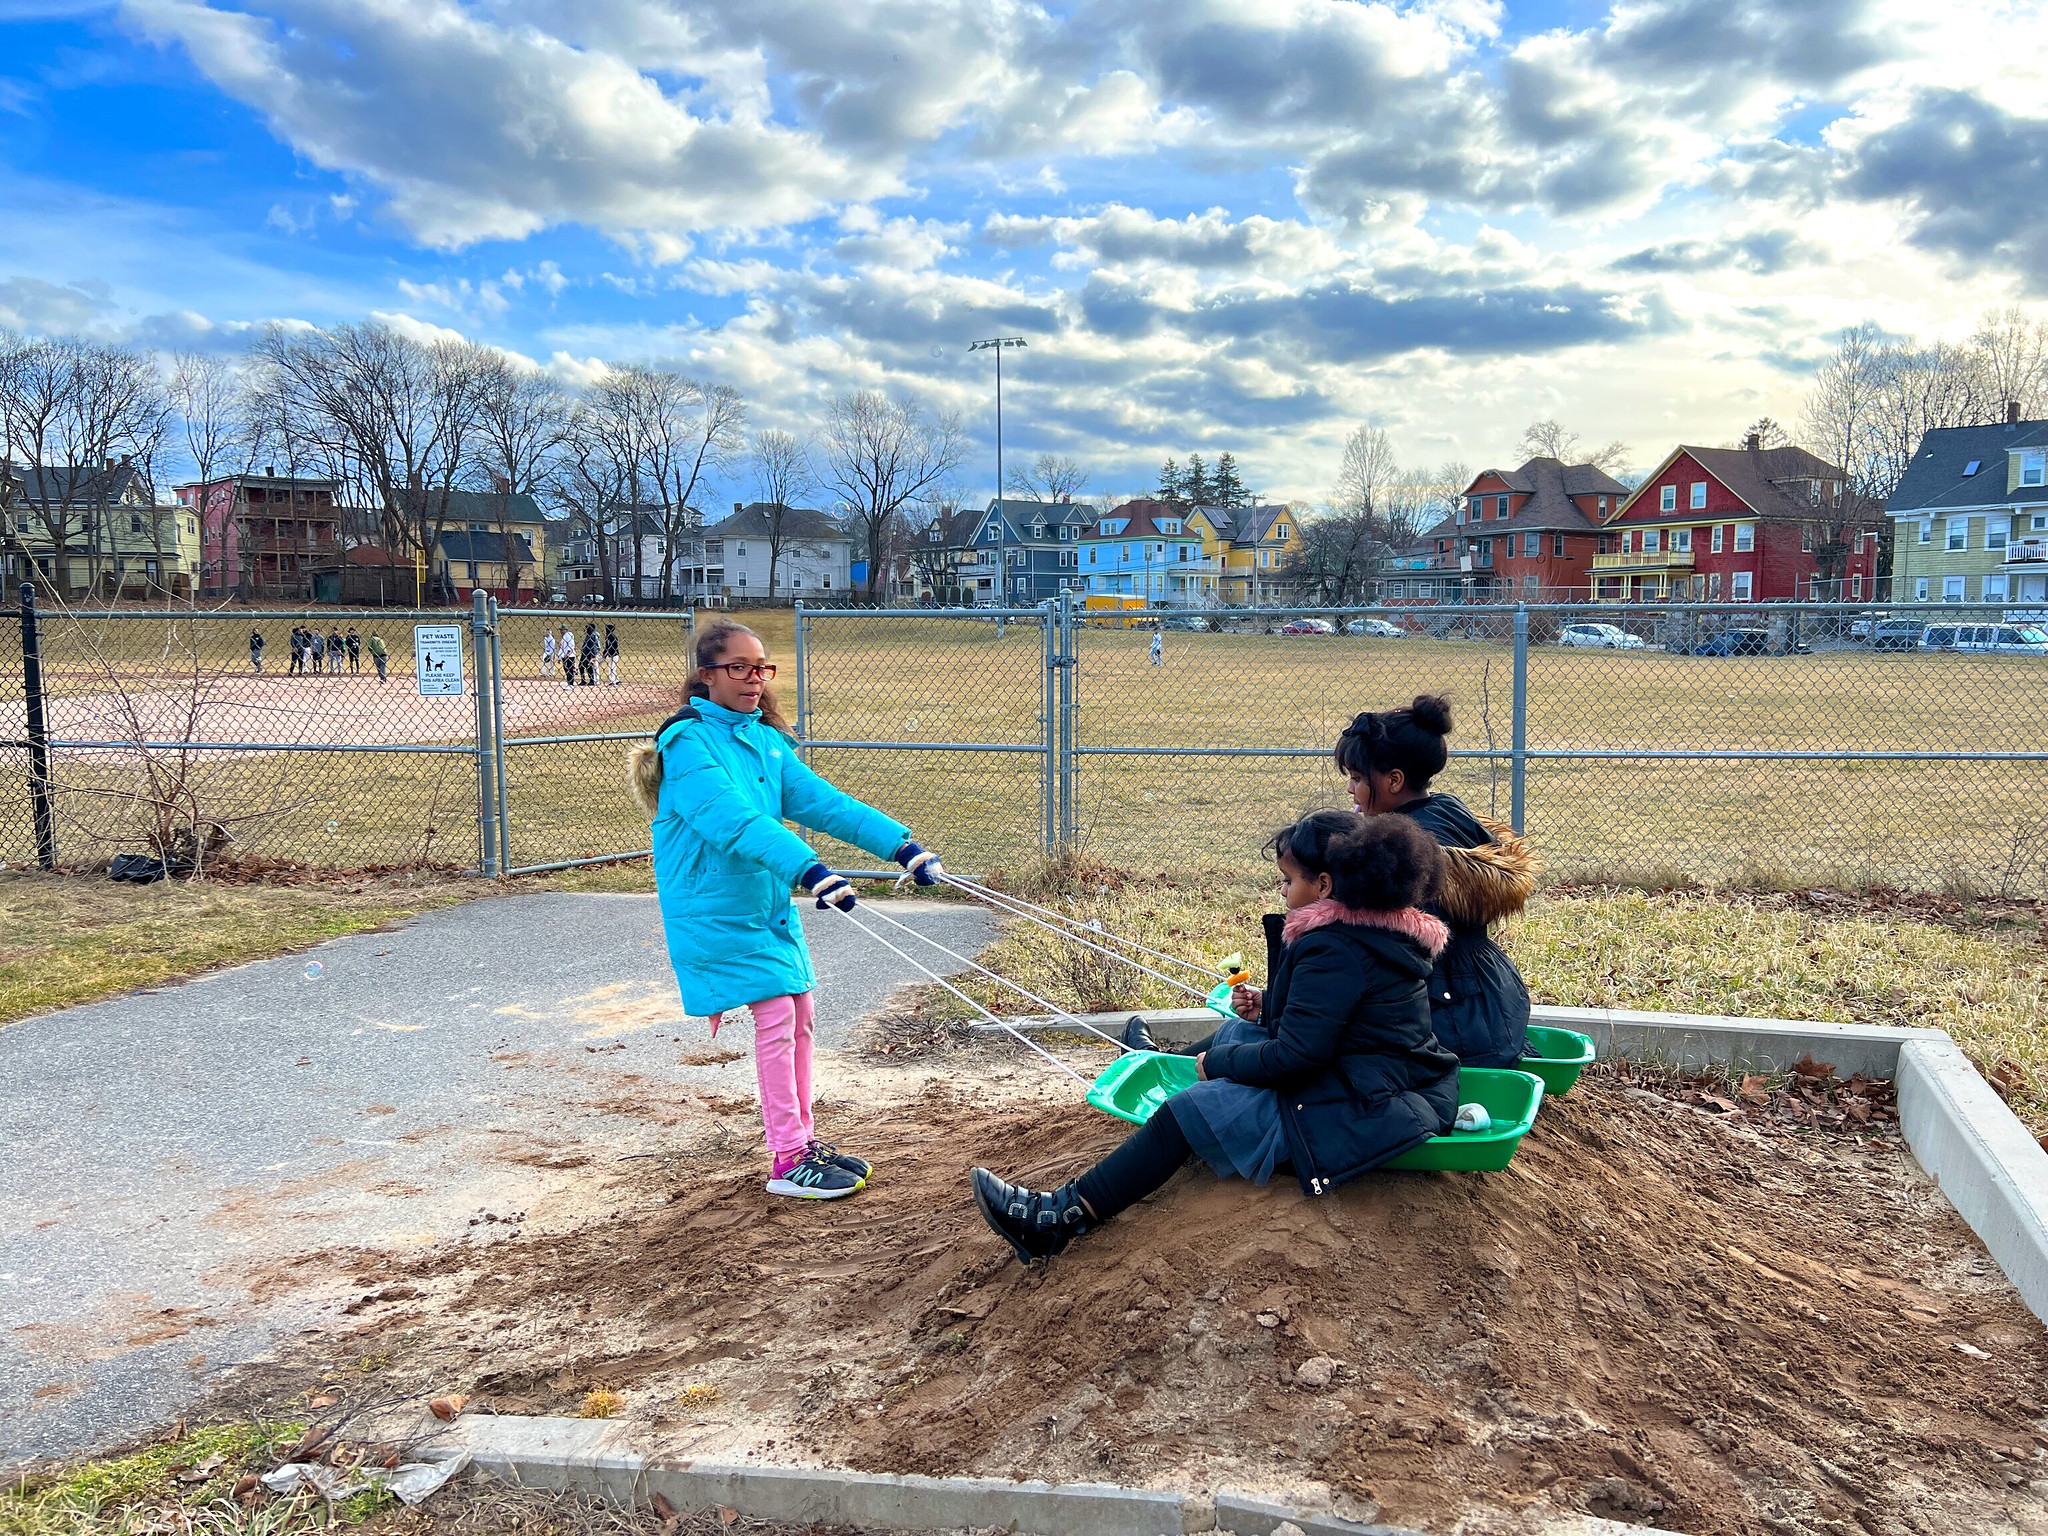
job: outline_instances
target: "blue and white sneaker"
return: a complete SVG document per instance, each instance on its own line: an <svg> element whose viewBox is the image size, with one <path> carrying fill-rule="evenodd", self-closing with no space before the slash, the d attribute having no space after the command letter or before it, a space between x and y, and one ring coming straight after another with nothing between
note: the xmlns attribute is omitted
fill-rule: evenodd
<svg viewBox="0 0 2048 1536"><path fill-rule="evenodd" d="M771 1177L766 1186L767 1193L802 1199L825 1200L842 1198L854 1194L864 1187L865 1179L821 1156L818 1144L814 1143L798 1161L781 1173Z"/></svg>
<svg viewBox="0 0 2048 1536"><path fill-rule="evenodd" d="M866 1160L853 1155L840 1152L836 1146L814 1139L807 1148L808 1152L852 1174L864 1183L873 1176L873 1166Z"/></svg>

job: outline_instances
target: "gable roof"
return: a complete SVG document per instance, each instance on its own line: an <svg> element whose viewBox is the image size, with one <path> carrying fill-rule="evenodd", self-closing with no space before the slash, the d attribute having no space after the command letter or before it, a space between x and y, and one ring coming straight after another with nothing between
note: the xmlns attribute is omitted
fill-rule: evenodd
<svg viewBox="0 0 2048 1536"><path fill-rule="evenodd" d="M1681 445L1674 449L1613 514L1613 521L1634 510L1638 502L1679 457L1687 456L1759 517L1811 521L1817 511L1805 496L1795 496L1784 482L1811 480L1848 481L1847 472L1802 448L1791 445L1769 449L1717 448ZM1652 508L1652 518L1697 522L1701 515L1683 507L1666 514Z"/></svg>
<svg viewBox="0 0 2048 1536"><path fill-rule="evenodd" d="M2048 445L2048 421L2036 420L2017 423L1931 429L1923 436L1900 482L1885 505L1889 515L2009 504L2030 492L2035 500L2048 498L2048 489L2034 487L2008 492L2007 453L2013 449ZM1963 473L1973 459L1981 465L1974 477Z"/></svg>
<svg viewBox="0 0 2048 1536"><path fill-rule="evenodd" d="M20 489L19 494L26 503L37 506L60 505L80 506L119 502L132 491L141 491L138 472L131 463L121 462L107 469L88 466L38 466L6 464L7 474Z"/></svg>
<svg viewBox="0 0 2048 1536"><path fill-rule="evenodd" d="M1571 499L1575 496L1601 494L1613 496L1618 507L1629 494L1626 487L1592 464L1566 465L1554 457L1540 456L1511 471L1487 470L1474 477L1471 486L1489 474L1497 476L1514 491L1528 498L1509 519L1464 525L1483 534L1517 531L1591 531L1599 526L1597 516L1587 514ZM1466 496L1473 494L1468 484Z"/></svg>
<svg viewBox="0 0 2048 1536"><path fill-rule="evenodd" d="M1291 510L1284 504L1265 504L1237 510L1235 531L1231 534L1232 542L1240 544L1256 544L1270 539L1275 525Z"/></svg>
<svg viewBox="0 0 2048 1536"><path fill-rule="evenodd" d="M1025 530L1041 522L1051 531L1062 526L1090 526L1103 515L1100 506L1084 501L1050 502L1027 498L991 498L981 514L984 519L994 516L999 511L1013 529Z"/></svg>
<svg viewBox="0 0 2048 1536"><path fill-rule="evenodd" d="M501 521L511 525L539 524L544 521L537 500L528 493L483 492L468 490L452 490L447 493L446 516L448 521L497 523Z"/></svg>
<svg viewBox="0 0 2048 1536"><path fill-rule="evenodd" d="M701 530L703 538L710 539L755 537L764 538L771 536L773 503L752 502L720 521ZM795 507L784 507L781 534L784 540L844 539L848 537L844 529L825 514L814 509Z"/></svg>

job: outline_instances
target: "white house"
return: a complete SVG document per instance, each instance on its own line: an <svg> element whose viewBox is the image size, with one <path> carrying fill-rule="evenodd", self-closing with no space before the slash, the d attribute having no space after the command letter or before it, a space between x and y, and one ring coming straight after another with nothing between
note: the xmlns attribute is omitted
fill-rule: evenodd
<svg viewBox="0 0 2048 1536"><path fill-rule="evenodd" d="M851 538L842 527L824 514L808 508L783 507L777 539L773 505L759 502L735 506L731 516L701 531L701 556L693 551L677 563L677 594L685 597L717 593L735 600L808 599L846 594L850 589ZM771 553L774 565L772 587L770 579Z"/></svg>

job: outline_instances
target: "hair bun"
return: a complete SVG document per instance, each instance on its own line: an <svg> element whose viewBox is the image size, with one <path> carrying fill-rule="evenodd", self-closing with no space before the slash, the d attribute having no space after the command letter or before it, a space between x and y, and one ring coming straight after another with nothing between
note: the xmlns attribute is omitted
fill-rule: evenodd
<svg viewBox="0 0 2048 1536"><path fill-rule="evenodd" d="M1440 695L1423 695L1415 697L1409 709L1410 719L1420 728L1430 734L1441 737L1450 734L1452 727L1451 705L1448 699Z"/></svg>

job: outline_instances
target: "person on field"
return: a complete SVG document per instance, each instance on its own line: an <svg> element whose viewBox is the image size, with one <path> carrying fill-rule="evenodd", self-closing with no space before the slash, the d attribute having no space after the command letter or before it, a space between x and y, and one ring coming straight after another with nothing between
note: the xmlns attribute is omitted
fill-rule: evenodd
<svg viewBox="0 0 2048 1536"><path fill-rule="evenodd" d="M261 629L252 629L249 638L249 652L252 669L256 674L261 674L266 641Z"/></svg>
<svg viewBox="0 0 2048 1536"><path fill-rule="evenodd" d="M1025 1264L1052 1255L1157 1190L1195 1154L1221 1176L1264 1185L1281 1168L1290 1168L1305 1194L1316 1197L1451 1129L1457 1108L1458 1060L1432 1033L1428 978L1449 934L1441 921L1421 909L1442 872L1443 852L1409 818L1322 810L1277 833L1269 846L1279 871L1284 912L1265 916L1268 980L1256 1019L1227 1022L1195 1057L1198 1081L1174 1094L1121 1146L1078 1178L1047 1192L1011 1184L984 1167L970 1171L971 1190L984 1219Z"/></svg>
<svg viewBox="0 0 2048 1536"><path fill-rule="evenodd" d="M1149 649L1149 661L1152 666L1163 666L1163 630L1154 630Z"/></svg>
<svg viewBox="0 0 2048 1536"><path fill-rule="evenodd" d="M345 640L337 627L330 630L327 640L327 651L331 675L342 675Z"/></svg>
<svg viewBox="0 0 2048 1536"><path fill-rule="evenodd" d="M351 625L344 638L349 671L351 675L361 674L361 637L356 627Z"/></svg>
<svg viewBox="0 0 2048 1536"><path fill-rule="evenodd" d="M563 670L566 685L573 689L576 684L577 661L574 637L569 627L565 624L562 628L558 642L558 653Z"/></svg>
<svg viewBox="0 0 2048 1536"><path fill-rule="evenodd" d="M388 653L386 645L379 634L372 632L367 643L380 684L387 682Z"/></svg>
<svg viewBox="0 0 2048 1536"><path fill-rule="evenodd" d="M551 626L544 629L541 659L541 677L545 679L553 673L556 656L556 643L554 631Z"/></svg>
<svg viewBox="0 0 2048 1536"><path fill-rule="evenodd" d="M602 653L608 665L609 681L610 686L619 686L620 644L615 623L607 622L604 627Z"/></svg>
<svg viewBox="0 0 2048 1536"><path fill-rule="evenodd" d="M580 664L580 681L582 686L593 687L597 685L597 665L600 649L600 642L595 621L589 621L586 626L581 645Z"/></svg>
<svg viewBox="0 0 2048 1536"><path fill-rule="evenodd" d="M316 629L309 632L310 672L316 676L325 672L326 644L324 637Z"/></svg>
<svg viewBox="0 0 2048 1536"><path fill-rule="evenodd" d="M685 703L628 762L633 794L651 818L654 868L666 940L687 1014L711 1017L714 1035L725 1013L745 1007L753 1018L758 1087L771 1166L768 1193L816 1201L843 1198L861 1190L874 1172L871 1164L818 1139L812 1116L813 966L790 888L797 884L822 908L853 911L856 891L783 822L791 821L900 864L919 885L935 885L943 874L938 858L917 845L904 825L834 788L801 762L771 686L777 670L757 635L743 625L722 620L699 633Z"/></svg>

